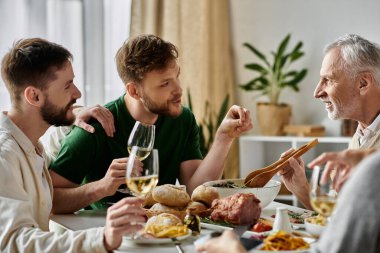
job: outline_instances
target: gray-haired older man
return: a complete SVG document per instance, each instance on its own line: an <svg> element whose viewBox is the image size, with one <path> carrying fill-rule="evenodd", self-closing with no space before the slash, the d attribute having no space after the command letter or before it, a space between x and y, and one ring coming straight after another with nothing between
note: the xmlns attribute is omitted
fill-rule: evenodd
<svg viewBox="0 0 380 253"><path fill-rule="evenodd" d="M357 35L350 34L339 38L325 47L325 54L320 72L320 80L314 92L314 96L323 102L328 113L329 118L334 119L352 119L359 123L358 128L350 143L349 148L353 149L380 148L380 104L379 100L380 96L380 46ZM305 175L304 165L302 160L290 159L289 166L281 171L282 177L286 186L292 193L296 195L305 206L310 207L308 196L308 185Z"/></svg>

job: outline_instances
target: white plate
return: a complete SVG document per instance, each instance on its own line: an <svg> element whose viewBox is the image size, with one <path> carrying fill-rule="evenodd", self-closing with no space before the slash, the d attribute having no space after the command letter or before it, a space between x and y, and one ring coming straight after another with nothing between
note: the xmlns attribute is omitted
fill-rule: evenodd
<svg viewBox="0 0 380 253"><path fill-rule="evenodd" d="M303 223L297 223L291 222L291 224L293 228L294 229L301 228L305 228L305 224ZM268 215L262 215L261 218L262 218L273 221L274 223L275 218L272 217ZM293 211L296 213L303 213L301 212ZM312 212L311 210L310 212ZM290 219L290 216L289 217Z"/></svg>
<svg viewBox="0 0 380 253"><path fill-rule="evenodd" d="M230 230L234 229L233 228L225 226L220 225L212 224L201 222L201 227L212 230L217 231ZM303 237L303 239L309 243L311 243L315 241L316 240L312 238L313 236L305 231L299 230L293 230L294 234L294 235ZM263 232L257 232L246 230L248 231L244 232L242 236L248 238L253 236L255 237L259 237L266 236L271 233L272 233L272 230Z"/></svg>
<svg viewBox="0 0 380 253"><path fill-rule="evenodd" d="M291 224L292 228L296 230L297 229L301 228L305 228L305 224L303 223L292 223L291 221ZM260 217L271 221L274 222L275 218L274 218L270 216L262 215L264 216Z"/></svg>
<svg viewBox="0 0 380 253"><path fill-rule="evenodd" d="M228 230L232 230L233 228L225 226L213 224L201 222L201 227L212 230L217 231ZM268 234L269 233L273 231L269 231L261 232L260 233L247 230L248 231L244 232L242 236L244 237L248 237L253 236L257 237Z"/></svg>
<svg viewBox="0 0 380 253"><path fill-rule="evenodd" d="M173 240L170 238L152 238L146 239L142 238L138 239L132 239L128 236L126 236L122 237L126 240L127 240L136 244L158 244L173 243ZM188 230L188 234L186 235L180 236L175 238L179 241L183 240L191 236L192 232L189 228Z"/></svg>
<svg viewBox="0 0 380 253"><path fill-rule="evenodd" d="M220 231L225 230L231 230L234 228L225 226L213 224L201 222L201 227L212 230Z"/></svg>

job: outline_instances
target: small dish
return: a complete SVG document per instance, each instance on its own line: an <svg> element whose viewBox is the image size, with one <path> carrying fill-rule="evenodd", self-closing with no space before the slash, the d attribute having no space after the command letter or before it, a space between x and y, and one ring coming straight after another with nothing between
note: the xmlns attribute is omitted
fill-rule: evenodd
<svg viewBox="0 0 380 253"><path fill-rule="evenodd" d="M308 233L316 237L319 237L322 233L326 226L325 225L317 224L311 220L314 218L313 217L305 219L305 228Z"/></svg>

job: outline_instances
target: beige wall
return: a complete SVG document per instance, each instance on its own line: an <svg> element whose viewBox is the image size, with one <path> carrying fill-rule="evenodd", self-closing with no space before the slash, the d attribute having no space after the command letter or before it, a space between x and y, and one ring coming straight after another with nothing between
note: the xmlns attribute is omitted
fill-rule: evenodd
<svg viewBox="0 0 380 253"><path fill-rule="evenodd" d="M266 54L277 48L279 42L288 33L292 34L291 46L302 39L306 56L297 61L294 67L306 67L309 71L307 77L300 83L301 93L295 93L290 90L285 90L279 100L293 104L293 123L300 124L324 124L331 135L336 135L339 130L339 122L329 120L321 102L313 98L314 87L318 81L320 65L323 57L322 53L324 45L347 33L356 33L372 41L380 43L380 17L379 13L380 7L380 1L374 0L363 1L359 0L263 0L231 0L231 20L233 51L235 61L236 83L244 83L251 79L253 72L245 69L244 64L256 60L255 56L241 45L245 42L250 42ZM257 93L248 93L237 88L237 101L251 110L253 115L255 110L255 101ZM258 130L255 118L255 122L254 133Z"/></svg>

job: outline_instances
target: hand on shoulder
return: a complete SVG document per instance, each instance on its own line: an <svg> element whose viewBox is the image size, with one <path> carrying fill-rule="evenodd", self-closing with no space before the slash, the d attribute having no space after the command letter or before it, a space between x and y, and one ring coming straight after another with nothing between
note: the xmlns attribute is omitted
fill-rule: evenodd
<svg viewBox="0 0 380 253"><path fill-rule="evenodd" d="M75 125L91 133L95 132L95 131L94 127L86 123L92 118L93 118L97 120L101 124L105 131L107 135L107 136L112 137L115 131L114 120L113 115L109 110L104 107L99 105L94 105L96 106L86 107L79 107L75 108L76 119L74 123L74 125Z"/></svg>

